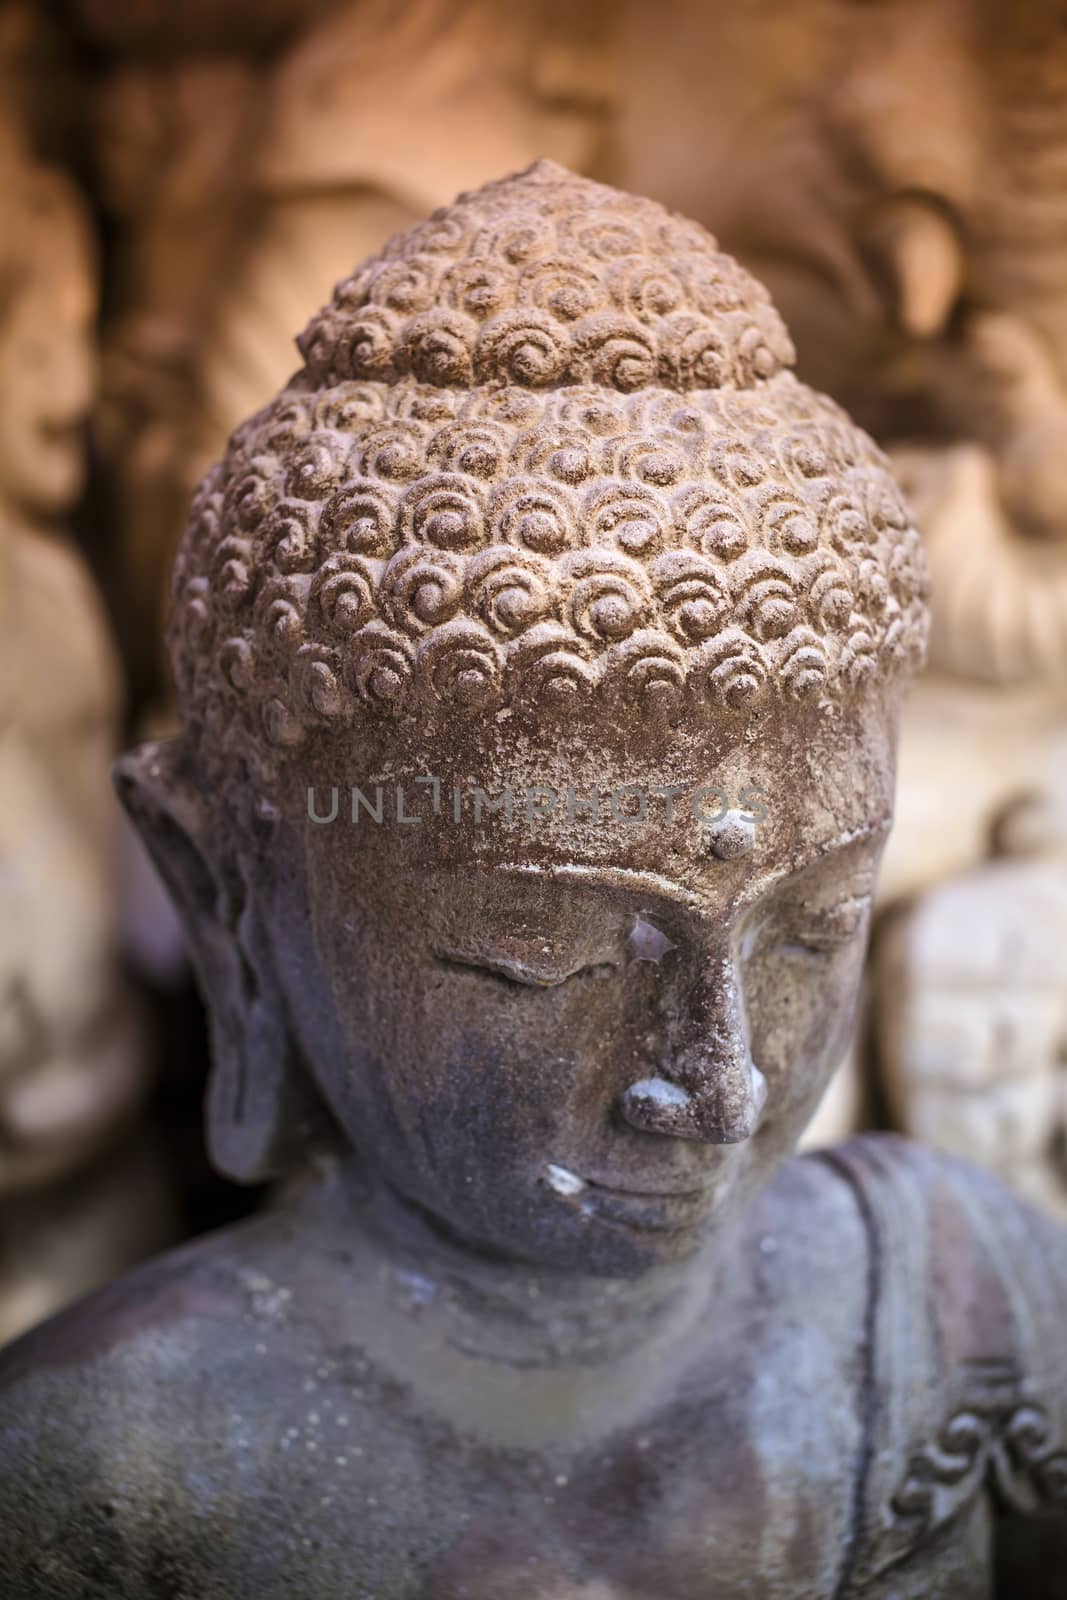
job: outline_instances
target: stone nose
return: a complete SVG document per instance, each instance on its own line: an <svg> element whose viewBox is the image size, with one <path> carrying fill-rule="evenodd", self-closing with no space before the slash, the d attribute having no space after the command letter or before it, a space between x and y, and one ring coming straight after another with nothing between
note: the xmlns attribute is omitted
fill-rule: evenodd
<svg viewBox="0 0 1067 1600"><path fill-rule="evenodd" d="M721 1108L662 1077L644 1078L630 1085L621 1098L621 1109L626 1122L639 1131L710 1144L724 1145L744 1142L755 1132L767 1094L766 1079L753 1063L749 1070L748 1082L742 1093L732 1097L730 1106Z"/></svg>
<svg viewBox="0 0 1067 1600"><path fill-rule="evenodd" d="M619 1106L626 1121L637 1130L712 1144L731 1144L746 1141L756 1130L767 1096L766 1078L752 1060L741 994L731 960L723 956L688 992L682 1012L664 1026L665 1048L661 1073L637 1080L624 1091Z"/></svg>

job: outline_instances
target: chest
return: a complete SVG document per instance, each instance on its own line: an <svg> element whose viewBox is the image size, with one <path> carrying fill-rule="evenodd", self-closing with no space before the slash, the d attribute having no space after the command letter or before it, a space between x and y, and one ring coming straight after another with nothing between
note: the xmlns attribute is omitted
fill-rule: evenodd
<svg viewBox="0 0 1067 1600"><path fill-rule="evenodd" d="M841 1589L851 1503L848 1472L837 1477L804 1460L761 1462L751 1449L738 1449L727 1427L719 1444L706 1433L698 1471L692 1447L669 1443L658 1429L634 1434L571 1458L550 1461L435 1450L425 1438L406 1463L377 1453L336 1437L319 1421L319 1450L308 1451L306 1435L282 1452L291 1466L275 1472L254 1496L211 1518L210 1537L197 1542L195 1593L204 1600L279 1600L297 1593L311 1600L587 1600L831 1600L861 1594L869 1600L990 1600L987 1513L980 1501L937 1541L873 1582Z"/></svg>
<svg viewBox="0 0 1067 1600"><path fill-rule="evenodd" d="M525 1449L465 1433L429 1413L399 1387L364 1376L360 1384L324 1384L266 1410L232 1413L210 1463L184 1475L182 1515L173 1524L209 1528L210 1568L199 1576L206 1592L237 1600L271 1600L294 1594L373 1600L776 1600L834 1595L853 1512L854 1469L862 1444L862 1417L847 1388L821 1404L800 1403L814 1374L801 1368L785 1378L758 1372L719 1386L684 1388L656 1410L589 1443Z"/></svg>

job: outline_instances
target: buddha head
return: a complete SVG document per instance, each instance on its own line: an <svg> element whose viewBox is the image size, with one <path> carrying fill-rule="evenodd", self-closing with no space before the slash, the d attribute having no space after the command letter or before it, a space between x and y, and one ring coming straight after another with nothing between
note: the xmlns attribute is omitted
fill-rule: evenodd
<svg viewBox="0 0 1067 1600"><path fill-rule="evenodd" d="M170 643L183 735L125 758L118 783L183 911L214 1026L209 1128L217 1162L240 1178L283 1170L321 1142L359 1153L356 1170L467 1246L551 1267L627 1275L694 1252L724 1226L794 1145L840 1055L859 981L873 878L892 810L896 695L923 651L925 581L919 541L878 450L837 407L793 378L791 344L765 292L698 227L642 201L542 164L466 196L395 239L340 287L298 341L305 363L277 398L239 430L198 494L176 564Z"/></svg>

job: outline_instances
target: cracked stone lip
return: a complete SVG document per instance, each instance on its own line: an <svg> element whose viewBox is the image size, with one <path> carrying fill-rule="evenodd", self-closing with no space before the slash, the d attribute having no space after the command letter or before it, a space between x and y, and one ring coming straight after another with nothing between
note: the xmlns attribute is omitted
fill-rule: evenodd
<svg viewBox="0 0 1067 1600"><path fill-rule="evenodd" d="M562 1198L571 1200L583 1213L596 1219L647 1231L664 1232L681 1232L700 1224L713 1208L719 1184L711 1180L699 1187L642 1189L620 1186L572 1173L568 1169L550 1166L547 1171L570 1179L576 1187L562 1187L550 1177L543 1179Z"/></svg>

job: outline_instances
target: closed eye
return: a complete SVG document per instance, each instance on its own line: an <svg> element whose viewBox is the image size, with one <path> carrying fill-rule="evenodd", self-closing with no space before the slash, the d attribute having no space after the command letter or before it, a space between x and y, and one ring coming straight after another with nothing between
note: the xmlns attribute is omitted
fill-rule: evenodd
<svg viewBox="0 0 1067 1600"><path fill-rule="evenodd" d="M451 954L440 953L437 958L444 966L473 972L511 987L542 989L555 988L581 975L603 976L615 969L610 963L582 965L563 972L536 968L520 962L506 959L477 958Z"/></svg>
<svg viewBox="0 0 1067 1600"><path fill-rule="evenodd" d="M752 930L746 945L749 951L762 947L787 957L812 960L827 959L850 945L866 930L870 901L869 893L850 897L831 906L821 907L803 903L769 912L760 926Z"/></svg>
<svg viewBox="0 0 1067 1600"><path fill-rule="evenodd" d="M852 943L865 930L870 902L869 896L856 896L842 902L808 919L798 918L794 927L780 943L778 948L783 952L820 956L830 955Z"/></svg>

